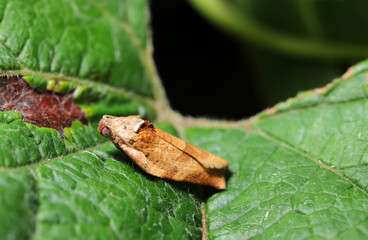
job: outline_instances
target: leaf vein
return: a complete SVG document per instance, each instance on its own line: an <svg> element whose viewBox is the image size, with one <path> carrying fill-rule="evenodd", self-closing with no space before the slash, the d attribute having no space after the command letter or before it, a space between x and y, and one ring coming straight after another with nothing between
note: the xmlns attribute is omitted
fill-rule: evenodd
<svg viewBox="0 0 368 240"><path fill-rule="evenodd" d="M279 145L287 148L309 159L314 162L321 167L330 171L344 179L346 181L350 183L354 188L358 189L367 196L368 196L368 194L364 189L357 185L348 178L343 175L340 170L336 169L331 166L325 164L320 160L292 146L287 143L283 142L280 140L259 129L255 130L257 131L252 131L253 133L263 137Z"/></svg>

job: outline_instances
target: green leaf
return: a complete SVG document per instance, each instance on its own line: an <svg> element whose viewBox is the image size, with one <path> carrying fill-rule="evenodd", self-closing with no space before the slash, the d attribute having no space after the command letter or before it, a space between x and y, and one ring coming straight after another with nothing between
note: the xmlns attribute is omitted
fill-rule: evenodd
<svg viewBox="0 0 368 240"><path fill-rule="evenodd" d="M2 23L0 28L1 50L4 54L0 69L7 70L29 69L35 71L58 73L82 79L96 79L100 82L107 83L117 87L121 86L147 96L152 96L148 74L142 60L147 44L147 30L146 25L147 17L145 12L146 0L128 1L88 1L77 1L72 3L68 0L48 1L31 0L26 2L22 1L4 1L0 5L1 9Z"/></svg>
<svg viewBox="0 0 368 240"><path fill-rule="evenodd" d="M367 153L368 128L366 113L368 60L359 64L349 70L347 74L324 88L302 93L263 112L251 119L237 122L222 122L182 117L170 109L154 68L147 25L147 0L70 1L66 0L44 1L16 1L0 1L1 24L0 29L0 66L2 70L0 86L9 86L18 81L26 81L40 98L48 94L58 97L67 95L85 112L88 123L75 121L60 132L48 127L40 127L26 121L24 115L32 113L32 109L19 107L32 103L23 101L22 88L11 94L19 97L3 103L0 114L0 235L3 239L198 239L238 239L250 238L275 239L366 238L368 234ZM99 135L96 129L99 120L103 114L126 115L139 115L156 123L159 128L188 139L192 143L228 160L230 164L227 190L216 192L208 188L160 179L149 175L141 170L109 141ZM55 102L48 107L67 110L63 103ZM58 116L32 116L50 119ZM4 108L12 105L20 108Z"/></svg>
<svg viewBox="0 0 368 240"><path fill-rule="evenodd" d="M34 231L35 223L34 219L36 214L38 205L37 202L37 192L34 179L28 170L21 169L11 170L10 169L6 171L0 171L0 225L1 239L25 239L30 238L32 232Z"/></svg>
<svg viewBox="0 0 368 240"><path fill-rule="evenodd" d="M363 239L367 237L368 198L367 187L367 137L368 131L366 114L367 110L367 61L351 69L354 74L348 78L336 80L333 84L323 89L303 93L295 99L291 99L262 114L246 129L213 129L191 128L187 129L187 136L194 143L230 161L231 175L228 182L228 189L211 197L207 203L206 211L209 239L237 239L242 238L277 239L344 239L348 238Z"/></svg>
<svg viewBox="0 0 368 240"><path fill-rule="evenodd" d="M200 216L193 216L193 213L200 211L198 201L190 194L185 191L180 191L165 181L153 179L137 169L128 159L118 152L112 144L108 143L80 153L74 154L57 161L53 161L35 168L40 204L37 215L37 224L34 237L38 239L73 238L79 239L83 238L88 239L92 238L103 239L135 239L141 235L143 239L148 238L156 239L164 236L171 239L189 237L200 234L199 226L201 221Z"/></svg>

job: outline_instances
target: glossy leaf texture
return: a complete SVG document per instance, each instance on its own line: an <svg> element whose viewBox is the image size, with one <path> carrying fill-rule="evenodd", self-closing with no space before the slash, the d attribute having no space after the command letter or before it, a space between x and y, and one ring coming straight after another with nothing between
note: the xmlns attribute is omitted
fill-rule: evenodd
<svg viewBox="0 0 368 240"><path fill-rule="evenodd" d="M211 197L207 203L206 210L208 233L208 239L365 239L368 235L366 230L368 225L367 162L368 133L367 116L367 87L368 79L367 72L368 62L362 62L349 70L347 74L324 88L302 93L295 98L279 104L259 115L248 130L234 129L211 129L193 128L187 129L187 135L192 142L230 161L231 175L228 182L228 189Z"/></svg>
<svg viewBox="0 0 368 240"><path fill-rule="evenodd" d="M200 237L202 224L199 198L190 186L166 182L148 175L141 171L117 149L97 132L98 120L105 114L122 116L135 115L154 121L157 115L154 105L153 81L157 77L151 64L151 45L148 35L148 2L144 0L71 1L67 0L45 1L41 0L21 1L0 0L0 66L1 70L0 81L0 180L0 239L163 239L184 239ZM161 128L173 131L172 124L165 124Z"/></svg>

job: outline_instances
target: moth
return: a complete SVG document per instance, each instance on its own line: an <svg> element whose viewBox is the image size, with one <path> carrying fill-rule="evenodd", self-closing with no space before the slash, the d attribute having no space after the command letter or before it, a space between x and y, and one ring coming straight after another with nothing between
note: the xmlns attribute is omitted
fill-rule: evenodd
<svg viewBox="0 0 368 240"><path fill-rule="evenodd" d="M220 189L226 189L226 183L225 176L228 170L229 162L178 138L159 129L155 128L153 124L146 120L142 120L139 116L117 117L108 115L104 115L99 123L98 130L101 135L110 139L118 149L122 150L125 154L143 170L152 175L162 178L177 181L182 181L211 186Z"/></svg>

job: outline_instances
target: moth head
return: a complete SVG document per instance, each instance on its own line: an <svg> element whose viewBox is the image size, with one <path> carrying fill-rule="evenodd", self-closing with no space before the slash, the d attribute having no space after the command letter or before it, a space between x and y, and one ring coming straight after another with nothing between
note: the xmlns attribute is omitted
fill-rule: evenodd
<svg viewBox="0 0 368 240"><path fill-rule="evenodd" d="M119 133L125 133L134 132L134 133L138 132L138 131L145 122L145 120L143 120L138 116L129 116L127 117L120 117L116 118L112 121L111 122L111 126L113 126L114 130L115 130Z"/></svg>
<svg viewBox="0 0 368 240"><path fill-rule="evenodd" d="M110 138L112 134L110 129L106 127L105 126L102 130L101 135L103 135L105 137Z"/></svg>
<svg viewBox="0 0 368 240"><path fill-rule="evenodd" d="M101 135L105 137L109 138L113 141L117 139L124 141L127 141L136 135L141 128L148 123L148 121L142 120L139 116L117 117L109 115L104 115L99 123L98 130Z"/></svg>
<svg viewBox="0 0 368 240"><path fill-rule="evenodd" d="M109 138L111 138L112 134L111 128L111 124L112 120L116 118L116 117L109 115L104 115L100 121L98 127L98 132L103 136Z"/></svg>

